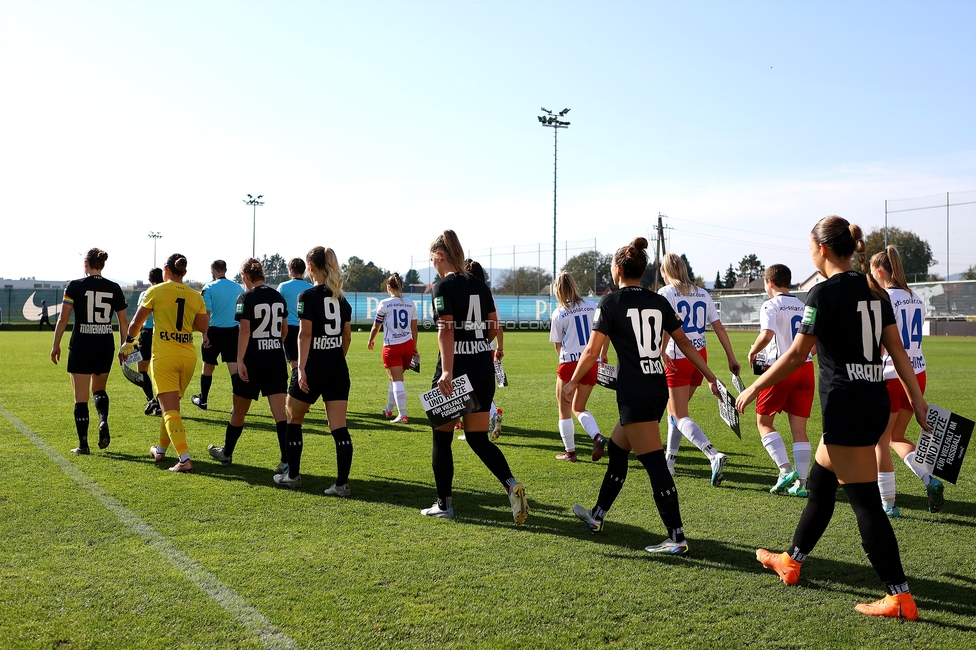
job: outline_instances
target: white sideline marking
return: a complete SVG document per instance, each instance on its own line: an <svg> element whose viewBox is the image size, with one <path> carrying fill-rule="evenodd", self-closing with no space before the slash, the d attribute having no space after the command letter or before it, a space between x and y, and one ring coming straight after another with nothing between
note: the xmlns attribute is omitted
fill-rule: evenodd
<svg viewBox="0 0 976 650"><path fill-rule="evenodd" d="M263 644L270 649L286 649L297 648L297 644L273 624L259 611L197 562L176 547L164 536L109 494L96 482L82 472L8 410L0 403L0 413L32 443L66 474L111 512L130 530L140 536L157 552L249 630L259 637Z"/></svg>

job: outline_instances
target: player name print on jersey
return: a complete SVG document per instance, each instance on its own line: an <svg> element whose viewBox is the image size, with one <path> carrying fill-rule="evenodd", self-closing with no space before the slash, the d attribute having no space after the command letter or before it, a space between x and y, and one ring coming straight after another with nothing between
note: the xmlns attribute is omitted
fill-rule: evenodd
<svg viewBox="0 0 976 650"><path fill-rule="evenodd" d="M871 382L880 382L884 381L884 364L850 364L845 364L845 368L847 372L847 378L850 380L861 380Z"/></svg>

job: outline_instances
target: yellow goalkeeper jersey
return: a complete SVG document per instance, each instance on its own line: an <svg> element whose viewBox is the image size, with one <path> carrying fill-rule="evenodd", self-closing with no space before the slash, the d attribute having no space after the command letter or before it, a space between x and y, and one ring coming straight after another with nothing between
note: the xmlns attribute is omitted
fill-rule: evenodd
<svg viewBox="0 0 976 650"><path fill-rule="evenodd" d="M192 288L182 283L169 281L153 286L147 290L141 305L153 311L153 335L152 358L159 358L177 356L196 358L196 352L193 341L193 323L197 314L206 312L206 306L203 297Z"/></svg>

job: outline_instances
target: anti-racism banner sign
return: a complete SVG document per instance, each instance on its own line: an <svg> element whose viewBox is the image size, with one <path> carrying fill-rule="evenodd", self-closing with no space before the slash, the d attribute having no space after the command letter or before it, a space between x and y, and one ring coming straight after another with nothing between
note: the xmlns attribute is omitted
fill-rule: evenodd
<svg viewBox="0 0 976 650"><path fill-rule="evenodd" d="M915 453L916 462L926 468L934 475L955 484L974 428L975 422L933 404L929 404L926 420L933 432L921 431Z"/></svg>

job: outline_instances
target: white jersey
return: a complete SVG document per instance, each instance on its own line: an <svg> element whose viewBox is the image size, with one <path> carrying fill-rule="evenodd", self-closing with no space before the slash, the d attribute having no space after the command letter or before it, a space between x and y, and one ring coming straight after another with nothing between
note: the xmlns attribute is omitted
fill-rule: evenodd
<svg viewBox="0 0 976 650"><path fill-rule="evenodd" d="M706 290L693 285L691 292L687 295L680 294L676 287L670 284L660 289L658 293L667 299L682 322L682 328L688 338L698 351L706 348L706 340L705 335L706 325L720 320L717 311L709 294ZM673 339L669 339L666 352L673 359L684 358L684 354L678 349Z"/></svg>
<svg viewBox="0 0 976 650"><path fill-rule="evenodd" d="M916 294L897 288L887 289L895 316L898 332L915 373L918 374L926 370L926 363L921 349L923 324L925 319L926 309L922 300ZM890 356L886 352L883 356L884 364L884 380L897 379L897 374Z"/></svg>
<svg viewBox="0 0 976 650"><path fill-rule="evenodd" d="M764 302L760 310L760 330L771 330L774 334L773 338L765 348L766 361L767 365L772 365L775 360L789 349L799 329L805 308L805 304L793 295L787 294L779 294L771 299ZM808 354L807 361L812 361L812 354Z"/></svg>
<svg viewBox="0 0 976 650"><path fill-rule="evenodd" d="M562 306L558 307L551 315L550 342L561 344L559 359L559 364L578 361L590 338L596 309L594 302L583 300L575 306L568 309Z"/></svg>
<svg viewBox="0 0 976 650"><path fill-rule="evenodd" d="M401 344L413 340L412 323L417 320L417 311L415 303L411 300L400 297L390 297L380 302L376 313L375 322L383 324L384 340L384 346L391 346Z"/></svg>

